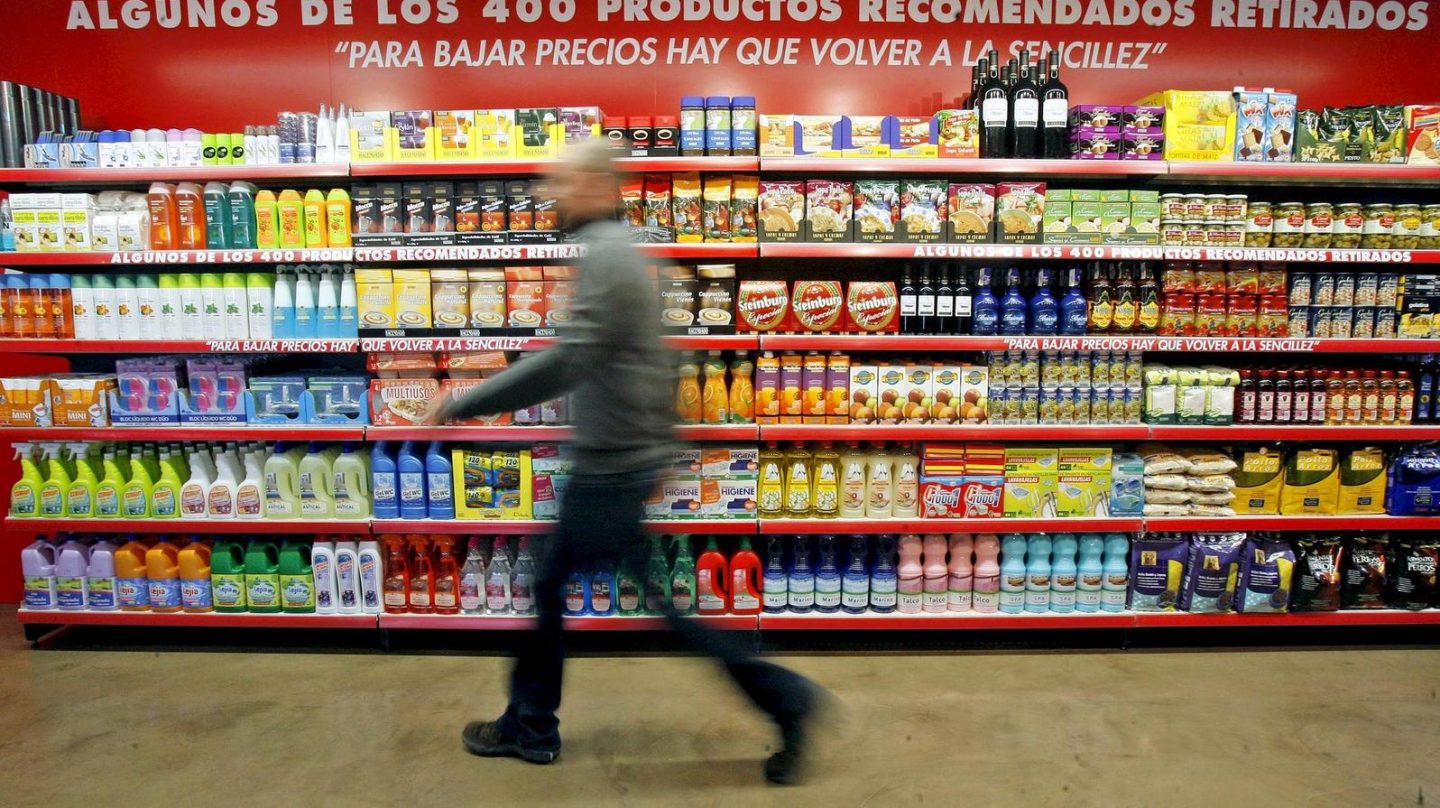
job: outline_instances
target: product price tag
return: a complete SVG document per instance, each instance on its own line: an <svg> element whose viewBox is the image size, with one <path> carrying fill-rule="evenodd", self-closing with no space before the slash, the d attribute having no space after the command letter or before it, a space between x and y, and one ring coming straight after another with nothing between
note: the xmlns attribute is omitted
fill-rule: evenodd
<svg viewBox="0 0 1440 808"><path fill-rule="evenodd" d="M365 247L359 247L354 249L354 261L361 262L489 261L562 260L579 258L584 252L583 245L573 243L557 244L468 246Z"/></svg>

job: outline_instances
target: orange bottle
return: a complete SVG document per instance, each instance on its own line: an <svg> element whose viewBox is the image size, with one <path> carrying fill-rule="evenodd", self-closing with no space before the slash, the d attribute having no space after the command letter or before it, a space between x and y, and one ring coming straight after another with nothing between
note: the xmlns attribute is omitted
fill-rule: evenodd
<svg viewBox="0 0 1440 808"><path fill-rule="evenodd" d="M428 614L434 611L435 589L435 565L432 558L430 540L424 535L413 535L407 538L411 545L413 562L410 570L409 611L416 614Z"/></svg>
<svg viewBox="0 0 1440 808"><path fill-rule="evenodd" d="M710 351L704 365L704 382L702 404L702 421L706 424L724 424L728 422L728 407L730 395L726 385L726 365L719 351Z"/></svg>
<svg viewBox="0 0 1440 808"><path fill-rule="evenodd" d="M53 296L49 281L49 276L44 274L30 275L30 298L28 309L33 326L33 336L40 338L56 338L55 320L52 314Z"/></svg>
<svg viewBox="0 0 1440 808"><path fill-rule="evenodd" d="M739 548L730 561L729 570L731 582L728 593L730 613L738 615L755 615L761 612L761 593L762 567L759 557L752 551L749 537L741 537Z"/></svg>
<svg viewBox="0 0 1440 808"><path fill-rule="evenodd" d="M147 544L136 538L117 549L114 554L114 562L116 581L116 599L121 611L150 611L149 579L147 565Z"/></svg>
<svg viewBox="0 0 1440 808"><path fill-rule="evenodd" d="M165 183L153 183L150 187L147 197L150 216L150 250L168 250L177 248L179 227L178 212L175 194L175 186Z"/></svg>
<svg viewBox="0 0 1440 808"><path fill-rule="evenodd" d="M75 338L73 312L73 295L71 289L71 279L69 275L62 273L52 273L50 277L51 295L51 315L56 336L65 339L71 339Z"/></svg>
<svg viewBox="0 0 1440 808"><path fill-rule="evenodd" d="M692 354L687 354L678 371L678 380L676 394L676 414L681 423L690 424L700 423L702 419L702 394L699 378L699 367Z"/></svg>
<svg viewBox="0 0 1440 808"><path fill-rule="evenodd" d="M847 355L835 352L828 358L826 380L826 403L825 407L826 423L839 424L849 423L849 387L850 361Z"/></svg>
<svg viewBox="0 0 1440 808"><path fill-rule="evenodd" d="M386 550L383 581L384 609L386 613L402 614L407 613L410 583L409 560L404 540L398 536L386 536L385 541Z"/></svg>
<svg viewBox="0 0 1440 808"><path fill-rule="evenodd" d="M450 536L436 536L435 541L437 549L434 571L434 611L438 614L458 614L460 610L458 597L460 585L459 565L455 556L455 538Z"/></svg>
<svg viewBox="0 0 1440 808"><path fill-rule="evenodd" d="M779 384L780 370L780 360L767 350L756 361L755 384L754 382L756 404L755 419L757 423L776 423L780 412Z"/></svg>
<svg viewBox="0 0 1440 808"><path fill-rule="evenodd" d="M146 554L146 563L149 582L150 604L151 612L178 612L182 609L179 556L180 551L175 543L167 540L160 542L149 548Z"/></svg>
<svg viewBox="0 0 1440 808"><path fill-rule="evenodd" d="M209 541L195 541L180 549L178 559L182 609L188 613L205 613L214 611L211 578L211 547Z"/></svg>
<svg viewBox="0 0 1440 808"><path fill-rule="evenodd" d="M185 250L201 250L207 247L205 212L202 187L194 183L184 182L175 186L175 199L177 228L175 242L175 248Z"/></svg>
<svg viewBox="0 0 1440 808"><path fill-rule="evenodd" d="M294 189L285 189L278 195L277 206L279 229L279 247L285 249L300 249L306 247L304 221L305 217L303 197Z"/></svg>
<svg viewBox="0 0 1440 808"><path fill-rule="evenodd" d="M748 424L755 422L755 394L753 380L755 365L750 358L748 352L738 351L730 366L731 373L728 420L732 423Z"/></svg>

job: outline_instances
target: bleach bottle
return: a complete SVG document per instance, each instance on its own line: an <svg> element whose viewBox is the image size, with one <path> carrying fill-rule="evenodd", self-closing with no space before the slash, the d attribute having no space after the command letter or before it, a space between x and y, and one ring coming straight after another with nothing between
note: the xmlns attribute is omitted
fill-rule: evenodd
<svg viewBox="0 0 1440 808"><path fill-rule="evenodd" d="M425 463L422 457L416 453L417 447L415 441L404 441L401 446L396 459L397 476L399 488L399 513L401 519L425 519L428 513L427 504Z"/></svg>
<svg viewBox="0 0 1440 808"><path fill-rule="evenodd" d="M588 578L588 597L590 614L600 616L609 616L615 614L615 569L613 563L607 560L598 561L593 573ZM514 582L517 576L512 571L512 597L517 590ZM515 603L517 613L521 613L517 597ZM520 561L517 557L515 571L520 569Z"/></svg>
<svg viewBox="0 0 1440 808"><path fill-rule="evenodd" d="M1053 546L1053 552L1051 578L1050 610L1059 613L1070 613L1075 610L1077 582L1077 561L1076 556L1078 544L1073 534L1056 534Z"/></svg>
<svg viewBox="0 0 1440 808"><path fill-rule="evenodd" d="M571 616L579 616L589 614L588 607L590 590L589 573L583 566L572 569L566 580L564 591L564 614Z"/></svg>
<svg viewBox="0 0 1440 808"><path fill-rule="evenodd" d="M245 554L244 571L247 603L251 612L260 613L277 613L282 611L279 566L279 550L273 541L256 540L251 543Z"/></svg>
<svg viewBox="0 0 1440 808"><path fill-rule="evenodd" d="M27 610L53 610L57 608L57 579L55 547L41 537L21 551L21 566L24 579L24 605Z"/></svg>
<svg viewBox="0 0 1440 808"><path fill-rule="evenodd" d="M148 611L150 607L149 592L149 584L146 555L148 550L147 545L138 539L132 539L115 552L116 597L120 609L124 611Z"/></svg>
<svg viewBox="0 0 1440 808"><path fill-rule="evenodd" d="M767 555L763 581L763 612L774 614L784 613L788 605L788 576L785 564L783 540L777 536L771 536L767 543Z"/></svg>
<svg viewBox="0 0 1440 808"><path fill-rule="evenodd" d="M837 562L836 536L826 535L819 538L819 559L815 572L815 585L814 608L818 613L836 613L840 610L842 599L842 574Z"/></svg>
<svg viewBox="0 0 1440 808"><path fill-rule="evenodd" d="M179 556L180 551L177 545L168 540L159 542L149 548L146 554L146 564L149 583L150 610L157 612L179 612L182 608Z"/></svg>
<svg viewBox="0 0 1440 808"><path fill-rule="evenodd" d="M428 518L450 520L455 518L455 505L453 491L452 463L448 452L440 441L434 441L429 444L425 459Z"/></svg>
<svg viewBox="0 0 1440 808"><path fill-rule="evenodd" d="M1000 545L996 534L987 534L976 535L974 547L975 561L973 572L973 589L972 606L977 613L993 614L999 610L1001 569L999 561Z"/></svg>
<svg viewBox="0 0 1440 808"><path fill-rule="evenodd" d="M1052 541L1046 534L1031 534L1027 542L1027 557L1025 591L1025 611L1033 613L1044 613L1050 610L1050 593L1052 573L1051 561Z"/></svg>
<svg viewBox="0 0 1440 808"><path fill-rule="evenodd" d="M88 549L84 543L71 537L60 547L56 555L55 569L56 581L56 604L60 610L82 610L87 608Z"/></svg>
<svg viewBox="0 0 1440 808"><path fill-rule="evenodd" d="M315 613L316 603L311 543L306 540L287 539L280 550L278 571L279 576L282 610L287 613Z"/></svg>
<svg viewBox="0 0 1440 808"><path fill-rule="evenodd" d="M1102 591L1104 576L1103 558L1104 544L1103 538L1097 534L1082 534L1078 545L1076 611L1089 613L1098 612L1101 607Z"/></svg>
<svg viewBox="0 0 1440 808"><path fill-rule="evenodd" d="M950 535L949 544L947 610L953 612L968 612L972 610L974 589L974 567L972 559L974 548L972 537L968 534L958 533Z"/></svg>
<svg viewBox="0 0 1440 808"><path fill-rule="evenodd" d="M841 610L848 614L861 614L868 610L869 604L870 573L868 563L868 546L866 537L862 535L853 535L850 539L848 563L843 575Z"/></svg>
<svg viewBox="0 0 1440 808"><path fill-rule="evenodd" d="M300 459L305 450L303 445L290 447L283 443L277 443L274 453L264 462L265 494L265 516L269 519L299 519L301 514L300 479Z"/></svg>
<svg viewBox="0 0 1440 808"><path fill-rule="evenodd" d="M245 573L245 546L242 541L222 540L215 545L212 551L210 561L212 603L216 612L225 613L234 613L245 612L247 608Z"/></svg>
<svg viewBox="0 0 1440 808"><path fill-rule="evenodd" d="M1104 575L1101 597L1101 610L1109 612L1122 612L1126 605L1129 576L1128 562L1129 542L1124 534L1112 533L1106 536L1104 545L1103 566Z"/></svg>
<svg viewBox="0 0 1440 808"><path fill-rule="evenodd" d="M323 614L335 613L337 609L338 592L335 563L336 553L335 544L328 541L316 541L312 547L311 558L314 582L316 612Z"/></svg>
<svg viewBox="0 0 1440 808"><path fill-rule="evenodd" d="M895 539L891 536L881 536L877 542L875 561L871 572L870 599L872 611L879 613L891 613L896 610L898 597L898 572L895 561L896 549Z"/></svg>
<svg viewBox="0 0 1440 808"><path fill-rule="evenodd" d="M336 612L344 614L355 614L362 612L362 590L360 578L359 545L355 540L342 540L334 543L334 571ZM319 563L312 555L312 562Z"/></svg>
<svg viewBox="0 0 1440 808"><path fill-rule="evenodd" d="M723 555L719 551L716 539L713 535L707 538L705 549L696 563L696 575L697 613L704 615L717 615L726 613L729 600L727 590L730 584L726 561Z"/></svg>
<svg viewBox="0 0 1440 808"><path fill-rule="evenodd" d="M364 519L370 517L372 506L370 489L371 477L365 456L355 451L354 444L345 443L340 455L334 459L332 489L335 517L341 519Z"/></svg>
<svg viewBox="0 0 1440 808"><path fill-rule="evenodd" d="M1007 534L1001 544L999 612L1010 614L1020 614L1025 610L1027 574L1026 559L1027 542L1024 534Z"/></svg>
<svg viewBox="0 0 1440 808"><path fill-rule="evenodd" d="M182 610L188 613L206 613L214 611L211 562L212 550L209 540L192 542L180 549L179 558L180 595Z"/></svg>
<svg viewBox="0 0 1440 808"><path fill-rule="evenodd" d="M371 494L373 502L374 517L378 519L399 519L399 485L396 463L389 449L390 444L385 441L378 441L371 452Z"/></svg>
<svg viewBox="0 0 1440 808"><path fill-rule="evenodd" d="M93 611L113 611L117 609L116 590L115 556L116 546L107 539L102 539L90 547L86 579L86 600L87 608Z"/></svg>

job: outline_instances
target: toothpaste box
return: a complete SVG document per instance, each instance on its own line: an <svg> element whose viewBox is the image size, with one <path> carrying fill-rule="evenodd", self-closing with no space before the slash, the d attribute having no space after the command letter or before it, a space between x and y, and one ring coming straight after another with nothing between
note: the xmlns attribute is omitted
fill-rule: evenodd
<svg viewBox="0 0 1440 808"><path fill-rule="evenodd" d="M700 514L701 518L726 519L755 519L758 500L758 480L752 477L748 479L720 480L702 480L702 506Z"/></svg>
<svg viewBox="0 0 1440 808"><path fill-rule="evenodd" d="M662 484L646 503L646 517L650 519L691 519L698 518L702 509L702 482L698 479L669 479Z"/></svg>
<svg viewBox="0 0 1440 808"><path fill-rule="evenodd" d="M759 450L757 446L724 448L706 448L701 450L701 478L708 480L727 480L756 479L758 472L758 456Z"/></svg>
<svg viewBox="0 0 1440 808"><path fill-rule="evenodd" d="M1005 451L1005 461L1003 500L1003 515L1007 518L1045 518L1057 516L1056 502L1058 459L1056 449L1020 447L1007 447Z"/></svg>

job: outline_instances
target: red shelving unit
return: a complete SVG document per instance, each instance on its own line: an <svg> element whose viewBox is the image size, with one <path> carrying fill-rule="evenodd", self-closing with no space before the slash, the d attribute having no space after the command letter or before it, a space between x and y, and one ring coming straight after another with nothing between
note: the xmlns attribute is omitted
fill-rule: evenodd
<svg viewBox="0 0 1440 808"><path fill-rule="evenodd" d="M301 262L347 262L352 260L355 251L348 247L318 249L258 250L241 249L225 250L184 250L112 252L12 252L0 253L0 265L13 266L36 266L108 265L107 266L163 269L168 267L194 265L259 264Z"/></svg>
<svg viewBox="0 0 1440 808"><path fill-rule="evenodd" d="M1265 424L1238 424L1229 426L1200 426L1156 425L1148 427L1150 438L1158 440L1185 441L1300 440L1313 441L1411 441L1440 439L1440 425L1395 425L1385 426L1309 424L1305 425Z"/></svg>
<svg viewBox="0 0 1440 808"><path fill-rule="evenodd" d="M1039 259L1052 260L1158 260L1165 256L1160 246L1099 246L1049 245L961 244L876 244L845 242L841 243L781 243L765 242L760 245L761 257L791 258L980 259L1009 260Z"/></svg>
<svg viewBox="0 0 1440 808"><path fill-rule="evenodd" d="M668 243L664 244L636 244L637 249L645 257L683 260L692 259L731 260L758 258L761 253L758 243Z"/></svg>
<svg viewBox="0 0 1440 808"><path fill-rule="evenodd" d="M1042 440L1145 440L1149 435L1149 427L1142 425L1060 425L1056 424L1008 425L955 424L949 425L888 425L874 424L840 425L817 424L785 425L761 425L760 436L763 440L811 441L819 440L894 441Z"/></svg>
<svg viewBox="0 0 1440 808"><path fill-rule="evenodd" d="M809 614L760 614L759 630L900 630L1055 629L1128 628L1133 625L1134 615L1127 613L1017 614L984 614L968 612L933 614Z"/></svg>
<svg viewBox="0 0 1440 808"><path fill-rule="evenodd" d="M365 177L465 176L534 175L544 174L563 164L563 160L478 160L474 161L426 161L354 163L349 166L350 176ZM760 167L759 157L651 157L631 158L617 158L616 163L623 171L636 173L697 171L704 172L757 172Z"/></svg>
<svg viewBox="0 0 1440 808"><path fill-rule="evenodd" d="M463 535L535 535L549 533L557 523L553 521L487 519L481 520L377 519L373 519L368 523L374 534L430 534Z"/></svg>
<svg viewBox="0 0 1440 808"><path fill-rule="evenodd" d="M761 157L760 170L767 172L787 172L824 176L860 173L882 173L903 176L935 174L1014 176L1152 176L1167 173L1165 161L1124 161L1040 159L880 158L865 158Z"/></svg>
<svg viewBox="0 0 1440 808"><path fill-rule="evenodd" d="M862 351L970 351L1005 350L1012 338L1000 337L981 337L964 335L946 336L920 336L889 334L766 334L759 335L761 348L768 350L839 350Z"/></svg>
<svg viewBox="0 0 1440 808"><path fill-rule="evenodd" d="M365 535L371 532L370 520L246 520L114 519L20 518L6 516L3 523L7 530L24 533L53 533L60 532L198 534L292 535L298 537L332 534Z"/></svg>
<svg viewBox="0 0 1440 808"><path fill-rule="evenodd" d="M1137 627L1160 628L1266 626L1300 627L1311 626L1356 626L1440 624L1440 610L1431 610L1418 612L1384 609L1380 610L1356 610L1332 612L1295 612L1279 614L1194 614L1183 612L1135 613L1133 618Z"/></svg>
<svg viewBox="0 0 1440 808"><path fill-rule="evenodd" d="M18 612L19 622L23 624L54 625L86 625L229 628L374 629L377 625L377 614L292 614L208 613L198 614L113 611L109 612L75 611L36 611L23 609Z"/></svg>
<svg viewBox="0 0 1440 808"><path fill-rule="evenodd" d="M650 533L667 534L704 535L715 534L738 535L754 535L757 531L757 521L750 519L693 519L691 520L647 520L644 524L645 530Z"/></svg>
<svg viewBox="0 0 1440 808"><path fill-rule="evenodd" d="M1168 247L1163 249L1166 260L1245 261L1279 261L1313 263L1361 264L1431 264L1440 262L1440 250L1356 249L1254 248Z"/></svg>
<svg viewBox="0 0 1440 808"><path fill-rule="evenodd" d="M759 350L759 334L731 334L729 335L670 335L663 337L666 344L673 348L683 350Z"/></svg>
<svg viewBox="0 0 1440 808"><path fill-rule="evenodd" d="M1387 186L1398 185L1440 185L1440 169L1434 166L1346 163L1340 164L1312 163L1216 162L1191 162L1167 161L1165 174L1189 181L1221 182L1226 181L1271 184L1331 185L1338 184L1374 184L1378 180Z"/></svg>
<svg viewBox="0 0 1440 808"><path fill-rule="evenodd" d="M774 334L758 334L761 348L768 350L831 350L924 352L947 351L1033 350L1092 350L1203 353L1208 352L1239 353L1326 353L1381 354L1440 352L1440 340L1420 339L1349 339L1144 336L975 336L967 335L921 336L889 334Z"/></svg>
<svg viewBox="0 0 1440 808"><path fill-rule="evenodd" d="M504 631L527 630L534 626L534 617L509 615L438 615L380 614L379 628ZM663 617L614 615L610 616L568 616L564 618L565 629L583 631L655 631L668 629L668 623ZM726 630L757 630L757 616L718 615L714 616L696 616L688 617L710 628Z"/></svg>
<svg viewBox="0 0 1440 808"><path fill-rule="evenodd" d="M832 534L948 533L955 532L990 533L1037 532L1138 532L1142 527L1141 517L1118 517L1114 518L1073 518L927 519L760 519L761 534Z"/></svg>
<svg viewBox="0 0 1440 808"><path fill-rule="evenodd" d="M359 350L369 352L487 351L497 350L512 351L540 350L556 343L554 337L500 336L498 337L452 338L445 337L365 338L358 341ZM666 344L673 348L683 350L759 350L759 336L754 334L735 335L670 335L664 337Z"/></svg>
<svg viewBox="0 0 1440 808"><path fill-rule="evenodd" d="M1392 516L1380 515L1330 516L1300 516L1244 515L1226 518L1194 517L1148 517L1143 520L1146 531L1209 531L1254 530L1295 532L1308 531L1367 530L1385 531L1418 530L1440 530L1440 517L1424 516Z"/></svg>
<svg viewBox="0 0 1440 808"><path fill-rule="evenodd" d="M0 352L43 354L61 353L74 354L220 353L354 353L359 347L359 340L226 340L204 341L123 340L13 339L0 339Z"/></svg>
<svg viewBox="0 0 1440 808"><path fill-rule="evenodd" d="M354 259L355 263L384 264L444 261L533 261L570 260L580 257L583 252L582 244L574 243L554 243L550 244L514 244L479 246L446 245L385 247L381 246L358 246L354 248Z"/></svg>
<svg viewBox="0 0 1440 808"><path fill-rule="evenodd" d="M20 427L0 427L0 441L27 440L87 440L108 441L123 440L146 441L195 440L280 440L303 441L339 441L362 440L365 434L365 426L341 427L273 427L257 425L242 425L227 427L198 426L152 427L132 427L118 426L95 428L52 427L48 428Z"/></svg>
<svg viewBox="0 0 1440 808"><path fill-rule="evenodd" d="M365 436L373 440L431 440L529 443L536 442L567 441L574 437L574 428L566 426L445 426L373 427L365 429ZM681 440L698 441L755 441L759 435L756 425L681 425L676 428L676 434Z"/></svg>
<svg viewBox="0 0 1440 808"><path fill-rule="evenodd" d="M16 184L23 183L55 185L119 184L159 182L245 180L256 182L297 179L342 179L350 176L351 168L348 164L335 164L255 165L214 165L156 168L116 168L52 169L8 168L0 169L0 184Z"/></svg>

